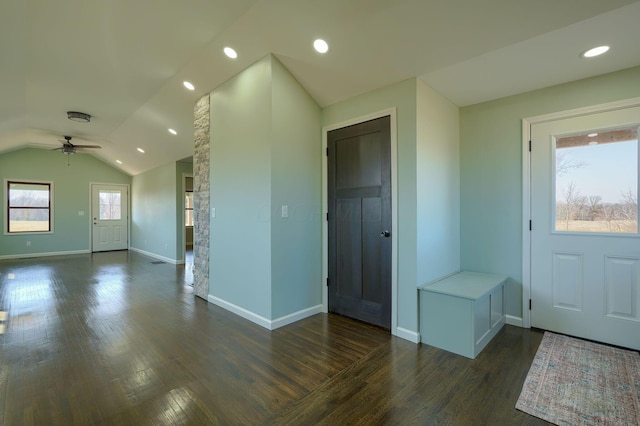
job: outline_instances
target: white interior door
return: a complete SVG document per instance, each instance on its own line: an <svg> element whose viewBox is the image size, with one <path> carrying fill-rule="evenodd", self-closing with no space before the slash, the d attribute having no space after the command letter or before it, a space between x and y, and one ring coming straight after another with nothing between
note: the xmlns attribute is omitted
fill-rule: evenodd
<svg viewBox="0 0 640 426"><path fill-rule="evenodd" d="M640 240L638 232L638 149L637 132L640 121L640 106L537 124L531 127L532 146L531 153L531 326L635 349L640 349Z"/></svg>
<svg viewBox="0 0 640 426"><path fill-rule="evenodd" d="M92 184L92 252L115 250L122 250L128 248L128 186L114 185Z"/></svg>

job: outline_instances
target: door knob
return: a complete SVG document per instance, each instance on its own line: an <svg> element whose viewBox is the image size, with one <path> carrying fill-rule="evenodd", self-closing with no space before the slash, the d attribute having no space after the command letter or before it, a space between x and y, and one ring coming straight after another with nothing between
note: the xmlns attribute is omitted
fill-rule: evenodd
<svg viewBox="0 0 640 426"><path fill-rule="evenodd" d="M390 232L386 230L384 232L383 230L380 234L381 237L388 237L390 236Z"/></svg>

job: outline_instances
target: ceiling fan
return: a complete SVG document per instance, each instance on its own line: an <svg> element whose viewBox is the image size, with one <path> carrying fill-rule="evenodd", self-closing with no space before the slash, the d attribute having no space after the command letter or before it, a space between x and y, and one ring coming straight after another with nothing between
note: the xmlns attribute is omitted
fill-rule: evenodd
<svg viewBox="0 0 640 426"><path fill-rule="evenodd" d="M63 145L53 150L58 150L67 155L67 165L70 165L69 161L70 155L74 154L78 151L79 152L83 152L88 149L101 149L102 147L98 145L88 145L72 144L71 142L72 136L64 136L65 141L59 140L59 142Z"/></svg>
<svg viewBox="0 0 640 426"><path fill-rule="evenodd" d="M85 145L75 144L71 143L72 137L70 136L64 136L65 141L60 140L59 142L63 145L62 146L53 150L59 150L63 153L68 155L75 154L78 150L78 152L82 152L88 149L101 149L102 147L98 145Z"/></svg>

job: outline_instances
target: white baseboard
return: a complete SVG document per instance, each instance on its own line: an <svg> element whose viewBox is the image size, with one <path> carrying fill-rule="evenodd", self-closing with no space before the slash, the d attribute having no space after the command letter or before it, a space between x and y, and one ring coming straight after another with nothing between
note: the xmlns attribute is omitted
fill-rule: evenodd
<svg viewBox="0 0 640 426"><path fill-rule="evenodd" d="M180 264L184 264L184 260L179 260L173 259L160 255L137 248L133 247L130 247L129 250L137 252L146 256L154 258L169 263L176 265Z"/></svg>
<svg viewBox="0 0 640 426"><path fill-rule="evenodd" d="M521 317L517 317L509 315L506 315L506 324L507 324L523 328L523 320Z"/></svg>
<svg viewBox="0 0 640 426"><path fill-rule="evenodd" d="M222 299L216 297L210 294L207 298L208 302L223 308L237 315L261 326L265 328L270 329L270 325L271 321L263 317L245 309Z"/></svg>
<svg viewBox="0 0 640 426"><path fill-rule="evenodd" d="M276 319L271 321L271 330L273 330L298 321L314 315L323 312L323 305L319 304L287 315Z"/></svg>
<svg viewBox="0 0 640 426"><path fill-rule="evenodd" d="M0 256L0 260L8 259L27 258L45 257L54 256L76 255L79 254L88 254L92 252L89 250L76 250L74 251L52 252L34 253L30 253L10 255L4 255Z"/></svg>
<svg viewBox="0 0 640 426"><path fill-rule="evenodd" d="M420 334L417 332L400 327L397 327L394 334L396 336L409 341L416 344L420 342Z"/></svg>
<svg viewBox="0 0 640 426"><path fill-rule="evenodd" d="M314 306L279 318L274 320L270 320L241 307L219 298L212 295L207 296L208 302L216 305L269 330L273 330L322 312L322 305Z"/></svg>

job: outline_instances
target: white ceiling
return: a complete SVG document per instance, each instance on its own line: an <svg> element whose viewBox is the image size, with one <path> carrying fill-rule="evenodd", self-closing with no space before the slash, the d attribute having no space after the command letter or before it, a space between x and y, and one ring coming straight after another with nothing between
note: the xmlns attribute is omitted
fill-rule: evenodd
<svg viewBox="0 0 640 426"><path fill-rule="evenodd" d="M274 53L322 107L415 76L460 106L464 106L582 78L640 65L640 1L622 0L154 0L3 0L0 6L0 153L30 146L55 148L63 135L72 135L75 143L99 143L103 148L94 155L131 175L193 155L193 104L197 99L270 52ZM581 51L599 44L611 44L611 52L588 61L579 57ZM91 124L75 123L65 118L68 110L87 112L93 116ZM310 47L317 36L328 41L332 49L323 56ZM226 45L236 48L240 58L231 61L221 53ZM181 86L184 79L193 82L197 89L190 93ZM169 135L167 128L178 130L178 136ZM142 147L147 153L139 154L135 148Z"/></svg>

